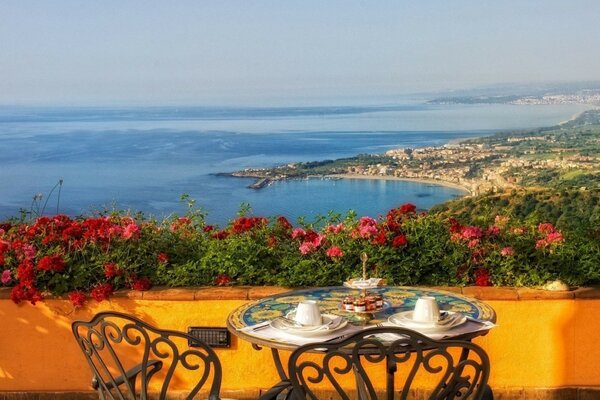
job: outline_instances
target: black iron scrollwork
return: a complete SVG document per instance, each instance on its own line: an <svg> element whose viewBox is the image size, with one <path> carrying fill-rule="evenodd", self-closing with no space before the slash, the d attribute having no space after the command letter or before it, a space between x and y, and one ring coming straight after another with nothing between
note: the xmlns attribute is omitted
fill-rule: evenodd
<svg viewBox="0 0 600 400"><path fill-rule="evenodd" d="M194 382L184 398L193 399L204 386L208 385L208 399L218 400L222 375L220 362L214 350L199 339L178 331L162 330L132 316L116 312L100 312L90 321L75 321L71 326L76 339L85 356L93 376L92 385L97 391L100 399L121 400L133 398L147 399L150 391L157 391L159 399L164 399L177 381L177 391L181 390L179 381ZM136 393L136 387L139 382L140 391ZM194 348L189 348L188 343L194 343ZM186 371L182 376L179 371Z"/></svg>
<svg viewBox="0 0 600 400"><path fill-rule="evenodd" d="M344 400L357 396L362 399L375 400L379 398L391 399L396 398L405 399L410 395L414 381L433 383L427 390L428 399L480 399L492 392L487 385L490 367L488 356L482 348L468 341L451 340L437 341L407 329L391 327L382 327L365 330L337 342L321 343L314 343L302 346L293 352L289 360L289 372L295 398L299 400L309 398L315 400L322 398L324 392L329 396L332 392ZM353 395L348 385L348 376L353 377L357 395ZM386 377L385 389L382 384L374 380L374 376L381 377L383 372Z"/></svg>

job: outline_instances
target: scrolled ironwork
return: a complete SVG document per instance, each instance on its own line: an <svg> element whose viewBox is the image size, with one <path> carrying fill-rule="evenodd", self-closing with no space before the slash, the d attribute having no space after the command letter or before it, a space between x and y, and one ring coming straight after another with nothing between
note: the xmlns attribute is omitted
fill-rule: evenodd
<svg viewBox="0 0 600 400"><path fill-rule="evenodd" d="M186 399L191 399L198 395L202 388L208 385L208 399L218 400L222 376L220 361L212 348L197 338L181 332L157 328L135 317L122 313L109 311L96 314L90 321L75 321L72 325L72 331L85 357L92 372L92 387L97 390L100 399L120 400L133 399L148 399L150 388L158 392L158 399L165 399L176 377L180 378L179 373L185 371L185 380L194 375L194 384L187 393ZM195 347L189 348L188 343L193 343ZM136 391L137 382L141 390Z"/></svg>
<svg viewBox="0 0 600 400"><path fill-rule="evenodd" d="M405 399L410 394L417 376L420 383L427 382L431 385L425 390L429 399L451 400L456 399L481 399L492 393L487 384L489 376L490 365L488 356L482 348L468 341L454 340L437 341L411 330L394 327L379 327L358 332L337 342L313 343L302 346L295 350L290 357L288 367L295 400L318 399L321 392L334 393L340 398L345 400L350 398L349 376L354 379L357 391L363 400L376 400L381 392L385 390L385 398L390 399L396 398ZM382 369L386 376L385 388L382 382L375 381L373 376L381 376L381 372L377 373L377 369Z"/></svg>

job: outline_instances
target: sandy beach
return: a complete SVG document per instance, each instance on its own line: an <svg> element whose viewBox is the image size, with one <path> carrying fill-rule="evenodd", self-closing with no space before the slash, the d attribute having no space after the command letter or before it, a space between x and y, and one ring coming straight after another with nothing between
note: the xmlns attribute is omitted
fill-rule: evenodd
<svg viewBox="0 0 600 400"><path fill-rule="evenodd" d="M327 177L332 178L352 179L375 180L395 180L412 182L419 183L438 185L458 189L464 191L468 194L471 193L469 189L457 183L438 180L418 178L405 178L386 175L372 175L350 174L337 174L333 175L327 175Z"/></svg>

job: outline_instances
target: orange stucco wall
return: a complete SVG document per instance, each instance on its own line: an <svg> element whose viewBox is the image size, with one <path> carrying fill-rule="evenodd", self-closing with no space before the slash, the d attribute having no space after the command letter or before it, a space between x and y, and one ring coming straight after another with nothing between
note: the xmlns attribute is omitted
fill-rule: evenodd
<svg viewBox="0 0 600 400"><path fill-rule="evenodd" d="M0 391L89 391L90 374L86 363L71 334L70 323L77 319L90 319L95 312L108 309L131 313L159 327L186 331L189 326L224 326L229 311L250 300L244 299L172 300L148 300L123 297L99 304L94 302L86 309L76 310L66 300L47 300L34 306L27 304L15 305L8 299L0 299ZM600 386L600 299L565 298L546 300L485 300L496 310L498 327L492 330L489 335L474 340L488 352L492 367L490 383L495 388L586 386ZM256 351L247 343L234 338L231 349L217 349L224 370L223 389L234 390L268 387L278 380L268 350Z"/></svg>

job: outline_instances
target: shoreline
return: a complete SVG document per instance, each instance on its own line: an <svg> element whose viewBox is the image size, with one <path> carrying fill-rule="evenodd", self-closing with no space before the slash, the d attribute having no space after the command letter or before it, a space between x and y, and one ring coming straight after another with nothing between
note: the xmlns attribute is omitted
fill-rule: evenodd
<svg viewBox="0 0 600 400"><path fill-rule="evenodd" d="M430 184L452 188L460 190L466 192L466 195L472 195L471 190L465 186L458 184L458 183L440 180L421 178L417 178L399 177L387 175L372 175L350 174L336 174L324 175L324 177L331 178L351 179L370 180L391 180L413 182L413 183Z"/></svg>

